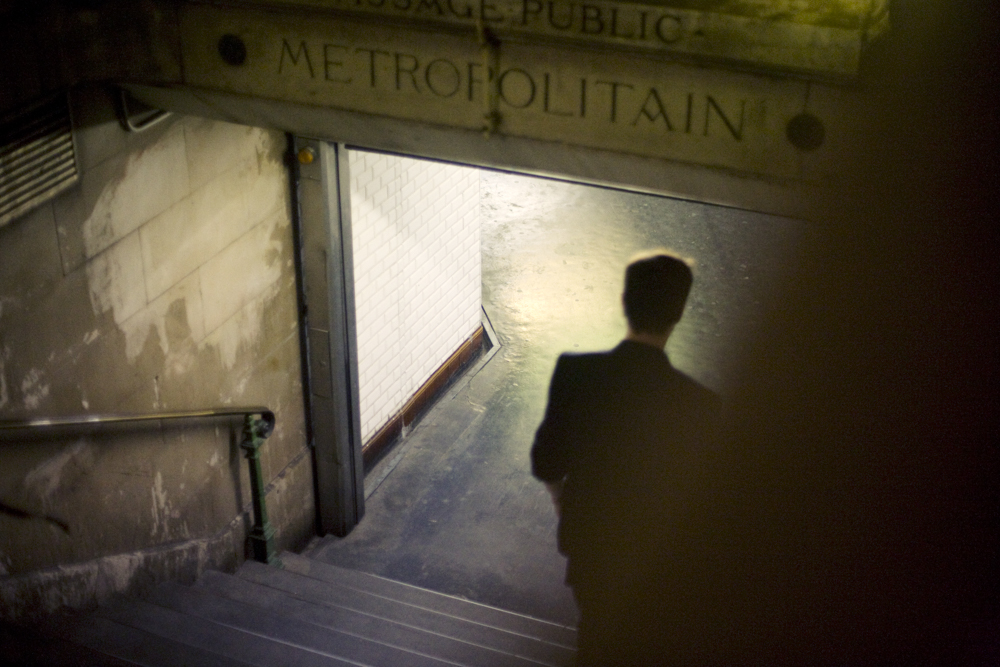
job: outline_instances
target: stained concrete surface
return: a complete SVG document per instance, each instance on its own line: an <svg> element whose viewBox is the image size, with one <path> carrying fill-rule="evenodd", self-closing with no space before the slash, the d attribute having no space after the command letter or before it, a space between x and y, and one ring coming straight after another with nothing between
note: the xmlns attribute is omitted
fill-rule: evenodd
<svg viewBox="0 0 1000 667"><path fill-rule="evenodd" d="M308 550L314 558L553 621L574 624L578 615L569 590L563 583L565 562L555 547L556 518L545 489L530 476L529 447L544 410L549 377L559 352L604 349L617 344L626 329L620 306L623 267L633 253L662 245L696 261L696 280L685 315L667 349L674 365L723 394L739 379L739 358L758 331L765 308L781 306L770 297L794 260L795 240L805 229L804 223L738 210L515 175L482 172L483 303L501 344L489 361L471 370L434 406L367 480L370 492L363 521L345 538L327 537Z"/></svg>

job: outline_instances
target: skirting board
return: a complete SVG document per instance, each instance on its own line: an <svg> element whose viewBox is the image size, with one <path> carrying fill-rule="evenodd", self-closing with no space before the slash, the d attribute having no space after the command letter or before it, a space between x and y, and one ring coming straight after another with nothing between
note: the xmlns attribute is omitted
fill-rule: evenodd
<svg viewBox="0 0 1000 667"><path fill-rule="evenodd" d="M417 391L405 405L363 445L362 451L365 471L369 471L388 449L421 414L450 382L459 373L479 354L483 347L484 339L484 328L480 326L431 376Z"/></svg>

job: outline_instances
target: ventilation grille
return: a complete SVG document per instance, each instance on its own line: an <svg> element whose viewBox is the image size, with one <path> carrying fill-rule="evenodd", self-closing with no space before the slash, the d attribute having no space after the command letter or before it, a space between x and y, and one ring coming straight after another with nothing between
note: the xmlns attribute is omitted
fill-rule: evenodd
<svg viewBox="0 0 1000 667"><path fill-rule="evenodd" d="M19 111L13 116L0 119L0 227L40 205L77 182L78 175L68 100L65 95L59 95Z"/></svg>

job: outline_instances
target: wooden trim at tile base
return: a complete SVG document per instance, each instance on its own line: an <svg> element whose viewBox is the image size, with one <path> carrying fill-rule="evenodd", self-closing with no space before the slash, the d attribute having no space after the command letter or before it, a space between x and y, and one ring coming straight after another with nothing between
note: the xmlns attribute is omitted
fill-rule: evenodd
<svg viewBox="0 0 1000 667"><path fill-rule="evenodd" d="M399 439L405 428L409 427L438 396L454 377L464 369L482 350L485 330L480 326L431 376L400 410L363 445L362 454L366 473L388 448Z"/></svg>

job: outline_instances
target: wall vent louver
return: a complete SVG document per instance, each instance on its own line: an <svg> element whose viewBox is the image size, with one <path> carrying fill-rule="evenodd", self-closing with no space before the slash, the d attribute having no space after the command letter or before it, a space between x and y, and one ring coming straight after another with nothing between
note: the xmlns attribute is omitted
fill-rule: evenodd
<svg viewBox="0 0 1000 667"><path fill-rule="evenodd" d="M68 100L64 93L37 103L0 119L0 228L8 223L47 201L75 183L79 179Z"/></svg>

